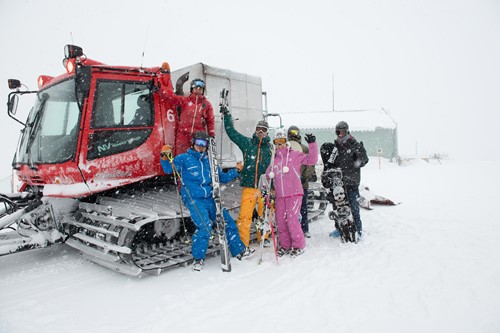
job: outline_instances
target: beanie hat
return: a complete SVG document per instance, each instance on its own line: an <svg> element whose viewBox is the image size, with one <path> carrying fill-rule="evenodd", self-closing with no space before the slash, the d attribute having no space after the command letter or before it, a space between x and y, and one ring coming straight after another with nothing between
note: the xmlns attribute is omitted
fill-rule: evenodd
<svg viewBox="0 0 500 333"><path fill-rule="evenodd" d="M344 130L349 131L349 126L346 121L341 121L336 124L335 129L336 131L340 130Z"/></svg>
<svg viewBox="0 0 500 333"><path fill-rule="evenodd" d="M161 70L164 72L168 72L166 73L170 72L170 67L168 63L167 62L163 62L161 66Z"/></svg>
<svg viewBox="0 0 500 333"><path fill-rule="evenodd" d="M282 129L278 129L275 134L273 140L279 139L283 138L283 139L287 140L287 136L284 130Z"/></svg>
<svg viewBox="0 0 500 333"><path fill-rule="evenodd" d="M264 128L269 129L269 126L267 121L263 120L262 120L258 122L256 126L257 127L255 128L260 127Z"/></svg>

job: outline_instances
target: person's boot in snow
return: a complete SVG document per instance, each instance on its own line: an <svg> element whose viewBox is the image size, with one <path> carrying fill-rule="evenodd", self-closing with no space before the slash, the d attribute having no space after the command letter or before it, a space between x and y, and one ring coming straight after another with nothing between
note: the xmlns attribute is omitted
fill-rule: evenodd
<svg viewBox="0 0 500 333"><path fill-rule="evenodd" d="M333 230L329 235L329 236L334 238L338 238L342 235L340 235L340 231L337 229Z"/></svg>
<svg viewBox="0 0 500 333"><path fill-rule="evenodd" d="M252 256L255 252L256 250L250 247L246 247L241 253L236 256L236 257L238 260L242 260L244 258L248 258Z"/></svg>
<svg viewBox="0 0 500 333"><path fill-rule="evenodd" d="M202 267L203 267L204 263L203 259L195 259L193 263L192 269L194 270L192 271L201 271Z"/></svg>
<svg viewBox="0 0 500 333"><path fill-rule="evenodd" d="M294 258L304 253L304 249L302 248L292 248L289 253L292 258Z"/></svg>

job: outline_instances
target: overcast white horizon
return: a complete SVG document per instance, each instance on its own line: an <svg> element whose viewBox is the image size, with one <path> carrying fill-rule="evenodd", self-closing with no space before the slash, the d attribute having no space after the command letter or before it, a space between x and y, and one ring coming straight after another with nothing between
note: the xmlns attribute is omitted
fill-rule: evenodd
<svg viewBox="0 0 500 333"><path fill-rule="evenodd" d="M64 45L73 43L82 47L88 57L108 64L156 66L167 60L173 70L199 62L262 77L263 88L268 94L268 109L272 112L302 112L331 110L334 102L336 110L378 108L388 109L398 125L400 155L443 153L458 159L499 160L492 145L500 140L497 128L500 108L500 38L500 2L492 0L396 1L266 1L258 0L248 3L227 0L213 1L154 1L139 3L132 0L100 2L89 0L83 5L73 6L68 2L56 0L40 1L27 0L15 2L0 0L0 38L4 46L0 59L0 97L2 101L0 135L6 157L13 155L20 127L6 115L7 78L18 78L31 89L36 89L36 78L42 74L57 76L63 72L62 62ZM0 175L9 174L11 160L4 160L0 166ZM335 94L332 98L332 77L335 82Z"/></svg>

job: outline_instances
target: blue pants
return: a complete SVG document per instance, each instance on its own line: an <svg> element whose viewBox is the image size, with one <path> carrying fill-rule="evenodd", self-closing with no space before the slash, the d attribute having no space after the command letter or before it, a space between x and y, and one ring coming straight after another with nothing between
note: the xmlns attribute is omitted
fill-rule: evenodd
<svg viewBox="0 0 500 333"><path fill-rule="evenodd" d="M183 202L190 212L191 218L196 227L196 230L192 237L192 255L194 259L205 259L210 237L212 233L212 226L216 220L216 208L214 198L206 198L194 199L193 203L189 198L183 197ZM225 228L228 246L232 256L236 256L244 250L245 246L241 241L235 221L225 209L223 209L223 216L226 222L226 226Z"/></svg>
<svg viewBox="0 0 500 333"><path fill-rule="evenodd" d="M357 231L360 232L362 231L362 224L360 216L359 201L359 190L357 189L355 190L347 190L347 195L351 208L356 227Z"/></svg>

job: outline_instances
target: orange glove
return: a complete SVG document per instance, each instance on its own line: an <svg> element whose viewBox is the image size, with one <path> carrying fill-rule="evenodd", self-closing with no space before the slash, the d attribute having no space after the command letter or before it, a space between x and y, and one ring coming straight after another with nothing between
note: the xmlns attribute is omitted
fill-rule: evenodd
<svg viewBox="0 0 500 333"><path fill-rule="evenodd" d="M236 168L238 171L239 172L241 172L243 168L244 165L243 164L240 160L238 163L237 161Z"/></svg>
<svg viewBox="0 0 500 333"><path fill-rule="evenodd" d="M161 148L160 155L161 159L164 160L170 160L172 157L172 147L169 145L165 145Z"/></svg>

